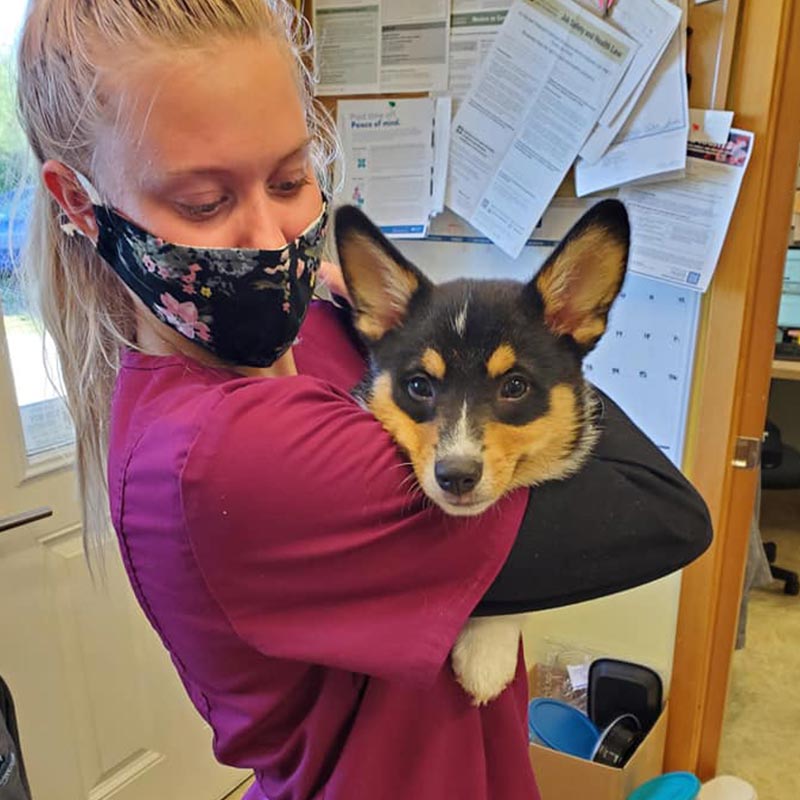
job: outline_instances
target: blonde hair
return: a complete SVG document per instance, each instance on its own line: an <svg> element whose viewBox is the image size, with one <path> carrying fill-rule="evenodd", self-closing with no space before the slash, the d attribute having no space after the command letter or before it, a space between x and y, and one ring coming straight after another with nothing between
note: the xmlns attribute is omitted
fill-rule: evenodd
<svg viewBox="0 0 800 800"><path fill-rule="evenodd" d="M265 35L284 45L296 66L296 75L312 141L312 156L319 183L328 189L332 165L338 153L335 129L329 115L313 96L315 77L311 64L312 35L306 19L284 0L34 0L30 0L18 52L18 110L38 168L52 158L92 177L97 127L113 112L99 85L98 76L105 68L103 61L126 64L119 56L168 55L205 48L222 37ZM84 546L90 565L100 560L101 547L110 534L106 469L111 398L123 347L132 346L136 322L133 305L120 280L98 257L91 242L81 236L69 237L61 230L61 210L39 178L29 222L28 237L21 259L23 278L29 286L34 308L55 343L61 367L63 388L76 431L76 465L84 522Z"/></svg>

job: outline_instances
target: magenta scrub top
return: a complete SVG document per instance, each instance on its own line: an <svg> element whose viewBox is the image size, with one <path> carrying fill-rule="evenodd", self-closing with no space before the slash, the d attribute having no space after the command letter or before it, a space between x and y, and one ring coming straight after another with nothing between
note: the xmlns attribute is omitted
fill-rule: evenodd
<svg viewBox="0 0 800 800"><path fill-rule="evenodd" d="M255 770L256 784L247 796L255 800L536 800L538 796L528 757L526 713L527 685L521 652L515 682L490 706L477 710L454 680L448 656L458 632L499 571L511 547L525 509L528 492L518 491L481 518L449 518L409 491L404 460L377 422L348 396L365 365L332 306L319 303L311 309L295 352L300 376L268 379L246 378L182 358L125 353L113 401L109 470L110 506L126 569L141 607L168 650L192 702L212 728L214 753L222 763Z"/></svg>

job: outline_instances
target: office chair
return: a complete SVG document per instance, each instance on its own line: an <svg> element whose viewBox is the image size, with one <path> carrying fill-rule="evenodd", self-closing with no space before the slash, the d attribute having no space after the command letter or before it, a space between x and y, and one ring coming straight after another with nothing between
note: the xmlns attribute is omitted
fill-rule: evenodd
<svg viewBox="0 0 800 800"><path fill-rule="evenodd" d="M15 709L10 689L0 675L0 797L4 800L31 800L30 789L22 757Z"/></svg>
<svg viewBox="0 0 800 800"><path fill-rule="evenodd" d="M768 419L762 449L761 478L762 489L775 490L800 489L800 451L782 441L779 428ZM784 593L790 595L800 595L800 578L796 572L779 567L774 564L777 557L777 545L772 542L765 542L764 547L773 577L785 582Z"/></svg>

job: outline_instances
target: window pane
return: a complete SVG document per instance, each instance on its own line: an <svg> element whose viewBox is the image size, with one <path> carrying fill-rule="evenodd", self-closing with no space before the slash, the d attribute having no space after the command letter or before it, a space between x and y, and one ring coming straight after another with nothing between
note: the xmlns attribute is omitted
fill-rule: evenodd
<svg viewBox="0 0 800 800"><path fill-rule="evenodd" d="M48 377L48 369L57 381L58 369L52 341L43 347L43 336L29 316L25 302L13 272L14 257L22 243L30 200L30 192L17 193L18 177L26 146L16 118L13 76L13 45L23 19L26 0L3 0L0 16L0 298L8 347L7 354L0 352L0 357L9 357L28 457L41 455L49 450L70 445L74 440L74 432L64 404Z"/></svg>

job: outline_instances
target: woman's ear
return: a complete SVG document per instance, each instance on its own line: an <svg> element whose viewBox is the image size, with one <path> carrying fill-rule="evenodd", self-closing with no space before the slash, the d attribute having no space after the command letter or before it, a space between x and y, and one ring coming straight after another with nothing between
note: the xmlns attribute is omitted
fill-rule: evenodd
<svg viewBox="0 0 800 800"><path fill-rule="evenodd" d="M93 205L86 191L79 182L73 170L62 163L51 159L44 163L41 170L42 179L47 189L75 228L93 241L97 241L98 231Z"/></svg>
<svg viewBox="0 0 800 800"><path fill-rule="evenodd" d="M371 341L378 341L390 330L400 325L405 320L411 299L428 289L432 283L394 247L364 213L354 206L343 206L336 211L335 226L336 245L345 281L355 312L355 326L364 337Z"/></svg>

